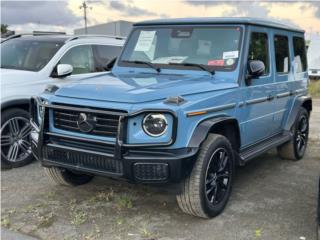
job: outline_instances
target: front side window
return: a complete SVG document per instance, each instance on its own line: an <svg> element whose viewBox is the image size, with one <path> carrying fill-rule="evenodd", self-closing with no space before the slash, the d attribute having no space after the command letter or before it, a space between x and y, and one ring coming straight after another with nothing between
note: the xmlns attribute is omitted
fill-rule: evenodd
<svg viewBox="0 0 320 240"><path fill-rule="evenodd" d="M1 43L1 68L32 71L39 71L46 66L51 59L61 47L64 43L63 42L38 40L23 39L19 38L20 39L12 39Z"/></svg>
<svg viewBox="0 0 320 240"><path fill-rule="evenodd" d="M274 38L275 55L276 65L276 69L277 73L288 73L290 68L289 46L288 38L289 37L285 36L276 35Z"/></svg>
<svg viewBox="0 0 320 240"><path fill-rule="evenodd" d="M307 70L306 50L305 46L305 42L303 38L299 37L293 37L294 58L294 61L297 73L298 72L303 72Z"/></svg>
<svg viewBox="0 0 320 240"><path fill-rule="evenodd" d="M107 65L111 60L120 55L121 51L122 48L120 46L104 45L93 45L93 51L95 62L95 71L98 72L109 70L107 67Z"/></svg>
<svg viewBox="0 0 320 240"><path fill-rule="evenodd" d="M120 65L126 65L127 62L140 61L147 62L158 66L162 68L173 68L184 69L193 67L186 64L199 64L216 70L220 70L224 71L233 70L237 65L240 55L241 27L177 27L173 27L143 28L134 30L124 50L120 60Z"/></svg>
<svg viewBox="0 0 320 240"><path fill-rule="evenodd" d="M269 53L268 48L269 50L268 43L268 37L266 33L256 32L252 32L251 35L249 48L248 61L253 60L259 60L263 62L265 66L265 71L264 73L265 75L269 73L270 66L269 61Z"/></svg>
<svg viewBox="0 0 320 240"><path fill-rule="evenodd" d="M93 56L92 47L91 45L80 45L82 46L78 46L74 47L67 51L67 53L60 59L59 63L64 64L69 64L73 66L73 70L72 75L79 74L90 73L95 72L94 60Z"/></svg>

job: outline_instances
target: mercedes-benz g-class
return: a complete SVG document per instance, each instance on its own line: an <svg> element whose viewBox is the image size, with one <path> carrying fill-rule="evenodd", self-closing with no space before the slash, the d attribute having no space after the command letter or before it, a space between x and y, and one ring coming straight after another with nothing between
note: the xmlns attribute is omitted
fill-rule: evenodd
<svg viewBox="0 0 320 240"><path fill-rule="evenodd" d="M210 218L222 212L228 201L233 183L236 166L241 165L276 146L281 158L298 160L303 157L307 146L309 126L309 116L312 109L312 100L307 94L307 66L303 31L286 25L257 19L243 18L204 18L200 19L173 19L148 21L135 24L122 52L110 74L94 78L89 82L71 84L60 88L51 86L40 96L32 100L32 120L35 130L32 134L33 152L41 162L50 178L59 184L76 185L87 183L95 175L126 179L132 182L153 184L176 183L181 187L177 194L177 201L182 211L199 217Z"/></svg>

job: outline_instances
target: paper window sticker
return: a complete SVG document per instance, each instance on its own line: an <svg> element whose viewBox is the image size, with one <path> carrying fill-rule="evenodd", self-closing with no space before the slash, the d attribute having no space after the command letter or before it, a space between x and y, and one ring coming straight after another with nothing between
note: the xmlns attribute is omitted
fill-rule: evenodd
<svg viewBox="0 0 320 240"><path fill-rule="evenodd" d="M171 56L167 57L164 57L158 58L152 61L152 63L165 64L167 64L171 62L172 63L181 63L188 57L186 56Z"/></svg>
<svg viewBox="0 0 320 240"><path fill-rule="evenodd" d="M228 65L229 66L234 64L235 62L235 60L233 59L227 59L226 61L226 65Z"/></svg>
<svg viewBox="0 0 320 240"><path fill-rule="evenodd" d="M288 57L285 57L284 59L283 72L288 72L289 70L289 68Z"/></svg>
<svg viewBox="0 0 320 240"><path fill-rule="evenodd" d="M224 60L209 60L207 64L207 65L212 66L224 66Z"/></svg>
<svg viewBox="0 0 320 240"><path fill-rule="evenodd" d="M239 51L229 51L227 52L223 52L223 59L225 59L238 58L239 56Z"/></svg>
<svg viewBox="0 0 320 240"><path fill-rule="evenodd" d="M137 51L141 51L145 52L150 50L153 42L155 38L155 35L156 31L141 31L137 42L134 50Z"/></svg>

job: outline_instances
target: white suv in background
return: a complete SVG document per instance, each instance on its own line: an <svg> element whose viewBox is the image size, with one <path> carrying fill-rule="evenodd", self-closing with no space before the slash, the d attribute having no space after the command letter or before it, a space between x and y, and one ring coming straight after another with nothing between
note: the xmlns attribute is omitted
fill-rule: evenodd
<svg viewBox="0 0 320 240"><path fill-rule="evenodd" d="M93 76L105 74L112 68L115 58L119 55L124 44L125 39L121 37L84 35L80 36L54 35L16 35L1 42L1 70L0 74L1 78L1 169L23 166L33 160L29 139L31 127L29 121L29 102L31 96L40 94L48 84L60 85L80 80L87 81Z"/></svg>
<svg viewBox="0 0 320 240"><path fill-rule="evenodd" d="M320 79L320 35L317 35L311 38L311 40L310 45L308 49L308 67L309 69L308 74L311 80L312 79Z"/></svg>

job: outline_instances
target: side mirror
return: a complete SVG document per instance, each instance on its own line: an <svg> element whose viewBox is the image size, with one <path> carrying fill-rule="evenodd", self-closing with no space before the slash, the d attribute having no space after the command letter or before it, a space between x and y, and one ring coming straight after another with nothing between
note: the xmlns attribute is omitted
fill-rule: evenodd
<svg viewBox="0 0 320 240"><path fill-rule="evenodd" d="M113 67L117 59L117 57L116 57L112 59L108 62L107 63L105 67L105 70L108 71L112 70Z"/></svg>
<svg viewBox="0 0 320 240"><path fill-rule="evenodd" d="M61 78L63 78L68 76L72 74L73 70L73 69L72 65L68 64L58 64L54 70L52 74L52 77Z"/></svg>
<svg viewBox="0 0 320 240"><path fill-rule="evenodd" d="M246 77L246 83L247 85L251 85L251 80L259 77L264 74L265 70L265 66L263 62L259 60L250 60L248 63L248 69L247 71L248 73Z"/></svg>

